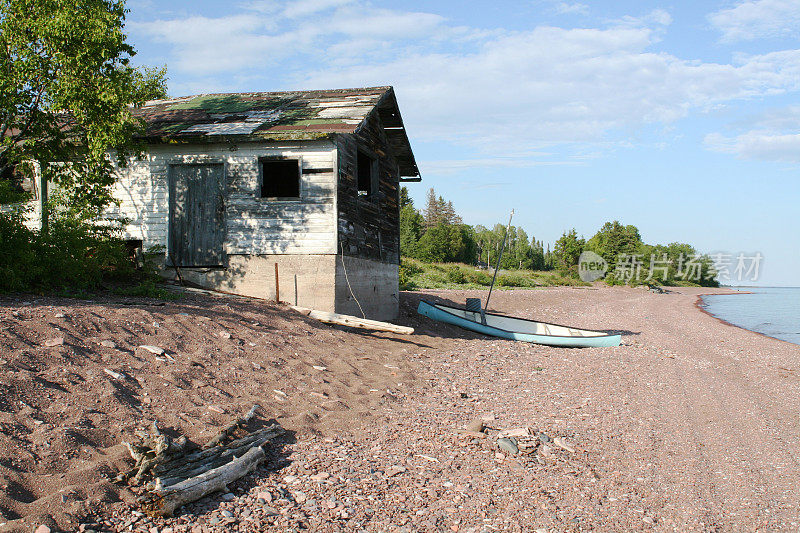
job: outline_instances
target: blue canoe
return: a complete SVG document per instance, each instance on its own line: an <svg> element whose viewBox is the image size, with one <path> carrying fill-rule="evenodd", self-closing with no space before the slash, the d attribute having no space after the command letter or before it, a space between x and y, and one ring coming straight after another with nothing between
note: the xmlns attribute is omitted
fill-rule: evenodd
<svg viewBox="0 0 800 533"><path fill-rule="evenodd" d="M451 324L480 333L501 338L553 346L576 347L607 347L620 346L621 335L597 331L593 331L511 317L489 313L485 313L486 325L481 322L481 313L439 304L434 304L423 300L419 304L417 312L434 320Z"/></svg>

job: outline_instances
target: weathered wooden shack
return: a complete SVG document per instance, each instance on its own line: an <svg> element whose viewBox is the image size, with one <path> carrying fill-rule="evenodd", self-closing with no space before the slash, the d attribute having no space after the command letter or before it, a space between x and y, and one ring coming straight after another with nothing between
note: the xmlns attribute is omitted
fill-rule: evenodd
<svg viewBox="0 0 800 533"><path fill-rule="evenodd" d="M125 236L149 250L160 246L165 252L165 272L205 287L269 299L276 297L276 269L281 300L306 307L349 314L384 320L396 317L398 308L399 230L399 183L421 180L393 90L390 86L361 89L202 95L149 102L135 112L146 123L146 155L119 170L115 194L121 204L108 215L126 218Z"/></svg>

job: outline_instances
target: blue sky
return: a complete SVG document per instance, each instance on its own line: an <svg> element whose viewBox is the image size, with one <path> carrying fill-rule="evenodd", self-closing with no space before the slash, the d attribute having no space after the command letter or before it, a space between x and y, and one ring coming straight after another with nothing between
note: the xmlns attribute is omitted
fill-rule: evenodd
<svg viewBox="0 0 800 533"><path fill-rule="evenodd" d="M213 92L260 91L394 85L423 180L410 186L411 195L421 208L428 187L452 201L467 223L489 225L506 220L511 207L516 209L515 222L532 235L551 243L572 226L588 238L608 219L636 225L647 243L689 242L704 252L763 254L760 284L800 286L800 0L701 1L669 3L646 1L580 2L547 0L475 3L449 2L333 0L246 0L239 2L129 0L128 30L140 64L168 65L171 96Z"/></svg>

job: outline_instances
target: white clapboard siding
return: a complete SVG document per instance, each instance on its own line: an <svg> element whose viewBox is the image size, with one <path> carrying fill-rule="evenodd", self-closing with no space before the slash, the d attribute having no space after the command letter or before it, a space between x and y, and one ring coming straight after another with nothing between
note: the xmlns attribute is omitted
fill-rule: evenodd
<svg viewBox="0 0 800 533"><path fill-rule="evenodd" d="M278 146L256 143L241 144L233 151L229 145L152 145L142 159L132 161L127 168L117 169L118 179L114 193L120 205L110 209L107 215L125 219L128 223L125 229L127 238L142 239L147 247L167 245L169 207L168 170L170 164L181 163L224 162L226 177L226 230L225 249L228 254L315 254L336 253L336 183L334 168L336 158L334 145L326 141L307 141ZM302 161L301 196L299 200L277 201L260 198L260 179L259 158L268 156L296 157Z"/></svg>

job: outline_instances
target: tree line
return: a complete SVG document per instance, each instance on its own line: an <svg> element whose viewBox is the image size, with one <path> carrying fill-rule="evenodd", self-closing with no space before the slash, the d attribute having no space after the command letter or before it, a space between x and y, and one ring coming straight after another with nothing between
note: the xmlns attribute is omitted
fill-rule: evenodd
<svg viewBox="0 0 800 533"><path fill-rule="evenodd" d="M583 252L593 251L607 264L604 280L609 284L625 283L634 284L652 282L666 284L686 282L707 286L718 286L711 259L706 255L698 254L694 247L685 243L673 243L666 245L653 245L643 242L637 227L615 221L605 223L601 229L588 240L578 234L574 228L564 232L552 248L520 227L510 226L500 268L544 271L557 270L561 275L577 279L581 277L579 261ZM421 211L416 208L405 187L400 191L400 240L402 256L432 263L455 262L481 266L495 266L506 231L506 225L497 222L491 229L480 225L466 225L456 211L451 201L447 201L432 188L428 190L425 207Z"/></svg>
<svg viewBox="0 0 800 533"><path fill-rule="evenodd" d="M596 253L608 267L603 279L610 284L625 284L658 283L670 285L686 283L715 287L719 286L717 275L712 259L708 255L698 253L694 247L685 243L675 242L665 245L659 244L655 245L644 243L636 226L622 224L618 221L605 223L599 231L588 240L578 236L574 228L564 233L555 243L554 253L557 269L565 275L573 277L580 277L580 257L583 252L587 251Z"/></svg>
<svg viewBox="0 0 800 533"><path fill-rule="evenodd" d="M400 231L401 255L427 262L457 262L475 265L495 265L507 227L499 223L490 229L480 225L473 226L466 224L456 212L451 201L446 201L431 188L427 194L426 204L421 213L416 207L404 186L400 194ZM548 244L546 251L542 241L528 235L522 227L510 226L501 268L508 269L548 270L554 269L554 259Z"/></svg>

